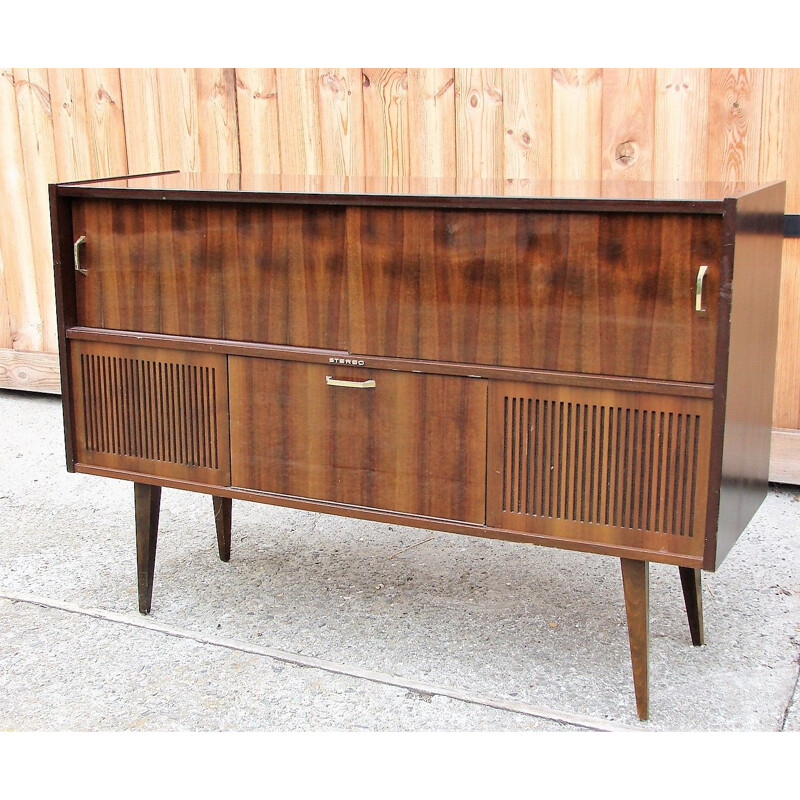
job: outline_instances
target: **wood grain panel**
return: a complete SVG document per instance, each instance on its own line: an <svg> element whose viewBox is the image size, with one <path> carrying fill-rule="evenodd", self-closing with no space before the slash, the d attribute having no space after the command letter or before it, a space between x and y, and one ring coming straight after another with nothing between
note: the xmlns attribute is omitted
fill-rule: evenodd
<svg viewBox="0 0 800 800"><path fill-rule="evenodd" d="M277 84L276 69L236 69L237 110L240 146L241 168L243 174L281 174Z"/></svg>
<svg viewBox="0 0 800 800"><path fill-rule="evenodd" d="M83 77L86 107L86 119L90 141L93 175L100 177L128 174L126 142L126 134L123 117L121 90L119 69L85 69Z"/></svg>
<svg viewBox="0 0 800 800"><path fill-rule="evenodd" d="M53 129L59 180L78 180L101 176L95 174L92 169L94 161L91 151L91 139L89 135L89 122L86 115L86 103L83 70L78 69L48 69L48 77L53 113Z"/></svg>
<svg viewBox="0 0 800 800"><path fill-rule="evenodd" d="M365 174L393 179L410 175L408 104L407 100L408 84L407 69L377 69L365 68L362 73L362 82L365 152ZM399 187L399 182L389 181L392 190Z"/></svg>
<svg viewBox="0 0 800 800"><path fill-rule="evenodd" d="M350 176L359 177L365 175L364 127L361 69L321 69L318 74L319 121L320 129L321 174L329 176Z"/></svg>
<svg viewBox="0 0 800 800"><path fill-rule="evenodd" d="M9 349L0 349L0 387L7 389L27 390L37 392L57 394L61 392L61 384L59 370L58 355L54 353L28 352Z"/></svg>
<svg viewBox="0 0 800 800"><path fill-rule="evenodd" d="M544 181L549 180L551 176L552 142L552 82L551 71L547 69L503 69L502 75L504 147L503 158L503 177Z"/></svg>
<svg viewBox="0 0 800 800"><path fill-rule="evenodd" d="M239 137L236 104L235 74L233 69L199 69L194 72L199 116L199 135L200 169L211 173L237 173L241 172L239 153Z"/></svg>
<svg viewBox="0 0 800 800"><path fill-rule="evenodd" d="M58 343L56 325L55 308L53 303L54 287L50 238L48 183L56 181L58 176L52 122L52 108L46 70L24 69L13 72L15 86L30 224L32 249L32 273L36 283L37 317L41 322L41 334L42 350L51 353L57 352Z"/></svg>
<svg viewBox="0 0 800 800"><path fill-rule="evenodd" d="M458 179L481 178L503 178L504 119L502 69L456 69L455 74L455 88L457 175Z"/></svg>
<svg viewBox="0 0 800 800"><path fill-rule="evenodd" d="M652 69L604 69L602 76L602 177L603 181L628 180L653 180L653 160L655 113L655 86L656 72Z"/></svg>
<svg viewBox="0 0 800 800"><path fill-rule="evenodd" d="M636 393L492 382L489 390L487 524L499 527L686 555L702 555L705 542L707 477L711 443L711 402L706 400L672 398Z"/></svg>
<svg viewBox="0 0 800 800"><path fill-rule="evenodd" d="M43 347L42 327L38 310L39 306L30 220L30 210L26 193L26 180L17 109L16 86L13 73L8 69L0 73L0 119L4 120L0 129L0 196L3 200L0 216L0 251L2 255L3 277L11 345L16 350L40 351Z"/></svg>
<svg viewBox="0 0 800 800"><path fill-rule="evenodd" d="M200 129L196 93L194 82L194 69L158 69L157 74L158 100L161 113L160 126L164 168L170 170L198 171L202 169L200 158Z"/></svg>
<svg viewBox="0 0 800 800"><path fill-rule="evenodd" d="M158 70L152 69L120 69L120 86L123 102L123 115L125 131L126 155L130 172L134 174L164 170L168 168L165 158L161 132L162 120L166 112L162 110L158 79Z"/></svg>
<svg viewBox="0 0 800 800"><path fill-rule="evenodd" d="M224 301L226 336L233 339L299 346L344 350L348 348L347 280L345 259L346 213L343 208L306 206L263 206L253 205L221 209L219 219L226 236L225 252L220 255L221 270L225 276Z"/></svg>
<svg viewBox="0 0 800 800"><path fill-rule="evenodd" d="M721 255L718 218L647 214L640 215L492 212L405 209L365 208L348 211L350 276L351 351L365 355L380 355L713 383L716 306ZM708 311L700 315L694 311L694 282L699 264L710 266L705 286Z"/></svg>
<svg viewBox="0 0 800 800"><path fill-rule="evenodd" d="M438 177L451 180L454 184L456 173L455 74L454 69L409 69L407 98L408 108L410 175L417 177Z"/></svg>
<svg viewBox="0 0 800 800"><path fill-rule="evenodd" d="M600 180L602 175L601 156L602 128L602 70L594 68L577 69L553 69L553 134L552 179L557 180Z"/></svg>
<svg viewBox="0 0 800 800"><path fill-rule="evenodd" d="M783 242L783 261L780 282L780 294L778 340L776 360L776 376L773 417L773 426L786 429L800 430L800 336L798 332L798 320L800 320L800 239L790 239ZM795 479L800 484L800 472Z"/></svg>
<svg viewBox="0 0 800 800"><path fill-rule="evenodd" d="M7 357L8 355L13 353L12 346L12 337L10 327L10 312L7 299L4 262L3 264L2 248L0 248L0 353ZM6 384L0 383L0 387Z"/></svg>
<svg viewBox="0 0 800 800"><path fill-rule="evenodd" d="M316 70L310 69L289 70L279 70L277 74L277 83L280 132L281 165L283 174L289 175L320 174L322 165L319 116L319 90Z"/></svg>
<svg viewBox="0 0 800 800"><path fill-rule="evenodd" d="M485 515L486 382L481 380L231 357L229 361L231 392L231 450L233 486L434 517L484 523ZM375 381L375 388L326 386L326 374L338 379Z"/></svg>
<svg viewBox="0 0 800 800"><path fill-rule="evenodd" d="M786 213L800 213L800 182L792 177L800 174L800 113L791 98L800 96L800 70L765 70L761 124L759 179L765 181L787 178ZM800 316L800 239L785 239L783 245L773 418L773 427L800 430L800 332L797 321ZM783 464L800 463L800 448L793 459L785 457L788 444L781 452L780 459ZM787 469L775 467L786 480ZM800 469L794 475L793 482L800 483Z"/></svg>
<svg viewBox="0 0 800 800"><path fill-rule="evenodd" d="M709 77L706 69L658 69L656 75L654 174L655 181L701 181L705 178L708 156L708 141L707 137Z"/></svg>
<svg viewBox="0 0 800 800"><path fill-rule="evenodd" d="M709 87L708 139L708 162L705 174L706 180L719 181L730 187L737 182L758 181L762 98L763 70L753 69L711 69Z"/></svg>
<svg viewBox="0 0 800 800"><path fill-rule="evenodd" d="M82 263L88 274L75 274L78 324L136 331L218 337L224 335L222 297L222 264L225 258L224 231L220 210L196 203L152 203L137 201L90 200L73 203L73 241L83 234L87 240L82 253Z"/></svg>
<svg viewBox="0 0 800 800"><path fill-rule="evenodd" d="M76 342L71 344L71 361L74 378L72 389L75 457L78 463L149 475L205 482L214 485L229 485L228 403L226 358L218 355L159 350L155 348Z"/></svg>

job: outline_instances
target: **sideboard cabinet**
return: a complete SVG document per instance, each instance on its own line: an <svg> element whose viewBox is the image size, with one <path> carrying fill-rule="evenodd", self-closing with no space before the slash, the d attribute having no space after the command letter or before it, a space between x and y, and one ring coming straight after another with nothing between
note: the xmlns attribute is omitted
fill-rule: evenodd
<svg viewBox="0 0 800 800"><path fill-rule="evenodd" d="M587 551L621 558L638 714L647 718L648 561L678 566L693 643L703 643L700 570L716 570L762 501L767 483L785 184L750 186L621 184L563 185L514 182L382 181L163 173L50 187L68 470L131 480L134 486L140 612L150 610L161 486L212 494L221 558L230 557L231 499L238 498L405 525Z"/></svg>

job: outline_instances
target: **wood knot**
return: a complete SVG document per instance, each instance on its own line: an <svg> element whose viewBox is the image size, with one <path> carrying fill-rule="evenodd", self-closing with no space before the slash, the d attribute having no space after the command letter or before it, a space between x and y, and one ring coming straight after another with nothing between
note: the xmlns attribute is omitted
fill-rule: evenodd
<svg viewBox="0 0 800 800"><path fill-rule="evenodd" d="M339 95L344 93L344 86L340 77L331 72L326 72L322 77L322 85L335 95Z"/></svg>
<svg viewBox="0 0 800 800"><path fill-rule="evenodd" d="M635 162L636 158L636 144L632 141L628 140L617 145L615 153L615 159L617 162L627 166Z"/></svg>
<svg viewBox="0 0 800 800"><path fill-rule="evenodd" d="M471 107L476 109L479 103L477 93L473 92L470 96L469 101Z"/></svg>

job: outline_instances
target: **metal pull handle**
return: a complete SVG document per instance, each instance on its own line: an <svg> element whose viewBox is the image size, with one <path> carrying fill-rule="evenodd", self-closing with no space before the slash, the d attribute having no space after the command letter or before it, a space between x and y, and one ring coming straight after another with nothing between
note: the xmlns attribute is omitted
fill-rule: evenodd
<svg viewBox="0 0 800 800"><path fill-rule="evenodd" d="M341 380L335 379L331 376L326 376L326 385L351 388L362 388L367 389L376 387L376 383L374 379L364 380L366 381L357 381Z"/></svg>
<svg viewBox="0 0 800 800"><path fill-rule="evenodd" d="M696 282L695 310L698 312L705 312L706 310L702 303L703 282L708 269L707 265L701 265L698 270Z"/></svg>
<svg viewBox="0 0 800 800"><path fill-rule="evenodd" d="M80 245L86 242L86 235L81 235L74 244L74 262L76 271L86 275L88 271L80 266Z"/></svg>

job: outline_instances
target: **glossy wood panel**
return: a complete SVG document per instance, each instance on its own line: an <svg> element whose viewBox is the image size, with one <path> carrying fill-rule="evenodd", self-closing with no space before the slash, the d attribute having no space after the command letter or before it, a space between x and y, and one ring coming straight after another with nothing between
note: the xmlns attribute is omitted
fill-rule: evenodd
<svg viewBox="0 0 800 800"><path fill-rule="evenodd" d="M70 346L72 384L69 388L72 405L72 443L76 462L141 474L196 481L213 485L229 485L228 404L226 357L218 355L82 342L72 342Z"/></svg>
<svg viewBox="0 0 800 800"><path fill-rule="evenodd" d="M226 249L220 260L225 282L222 293L225 316L226 338L295 346L346 350L348 346L347 303L347 276L345 260L345 208L317 206L277 206L241 205L231 208L224 207L219 210L221 223L226 232Z"/></svg>
<svg viewBox="0 0 800 800"><path fill-rule="evenodd" d="M222 281L220 262L224 249L223 232L216 207L193 203L170 204L129 201L92 200L73 202L73 241L84 235L87 241L80 247L80 261L87 274L75 273L78 324L146 332L179 333L191 336L223 336Z"/></svg>
<svg viewBox="0 0 800 800"><path fill-rule="evenodd" d="M88 274L76 274L78 321L80 325L126 330L340 349L347 348L345 304L346 279L344 259L345 209L314 207L104 200L75 200L73 206L73 237L87 236L81 248L81 262Z"/></svg>
<svg viewBox="0 0 800 800"><path fill-rule="evenodd" d="M711 401L571 387L541 386L493 381L489 388L487 523L492 526L668 553L701 556L704 551L711 435Z"/></svg>
<svg viewBox="0 0 800 800"><path fill-rule="evenodd" d="M402 208L353 208L348 211L349 287L352 353L512 366L705 383L713 382L717 316L715 299L719 288L720 221L717 217L668 214L615 214L445 210ZM709 266L704 287L705 312L695 312L695 279L701 263Z"/></svg>
<svg viewBox="0 0 800 800"><path fill-rule="evenodd" d="M776 184L758 193L737 200L734 221L732 212L727 215L731 229L725 238L733 238L733 261L723 287L723 295L730 299L729 326L721 329L730 341L721 340L718 355L718 373L726 392L717 393L717 418L722 421L724 401L724 434L720 430L715 446L717 453L721 452L721 480L712 472L712 481L720 480L719 515L709 520L709 531L717 527L716 552L706 554L707 568L718 567L760 506L768 490L767 480L769 469L778 321L782 235L782 212L785 196L785 184Z"/></svg>
<svg viewBox="0 0 800 800"><path fill-rule="evenodd" d="M232 486L365 507L481 523L485 522L486 381L475 379L440 376L230 357ZM353 381L375 380L375 388L357 388L326 385L326 376Z"/></svg>

